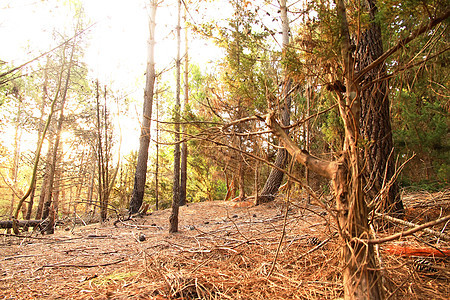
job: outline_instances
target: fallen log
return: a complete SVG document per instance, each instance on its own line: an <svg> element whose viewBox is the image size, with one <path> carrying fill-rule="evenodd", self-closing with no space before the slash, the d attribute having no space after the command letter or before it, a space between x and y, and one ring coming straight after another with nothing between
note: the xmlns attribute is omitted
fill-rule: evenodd
<svg viewBox="0 0 450 300"><path fill-rule="evenodd" d="M33 227L33 228L38 226L45 220L19 220L21 221L16 221L18 227ZM0 229L6 229L13 228L13 220L7 220L3 221L0 221Z"/></svg>

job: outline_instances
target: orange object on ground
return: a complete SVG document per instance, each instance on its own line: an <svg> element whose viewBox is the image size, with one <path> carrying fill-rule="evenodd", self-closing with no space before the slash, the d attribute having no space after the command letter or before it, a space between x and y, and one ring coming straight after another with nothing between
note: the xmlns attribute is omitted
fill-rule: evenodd
<svg viewBox="0 0 450 300"><path fill-rule="evenodd" d="M383 251L388 253L390 254L404 256L408 257L413 256L420 256L427 257L431 256L436 257L443 257L450 256L450 249L446 248L447 249L438 249L429 247L425 248L423 247L421 248L409 246L400 246L393 245L386 247Z"/></svg>

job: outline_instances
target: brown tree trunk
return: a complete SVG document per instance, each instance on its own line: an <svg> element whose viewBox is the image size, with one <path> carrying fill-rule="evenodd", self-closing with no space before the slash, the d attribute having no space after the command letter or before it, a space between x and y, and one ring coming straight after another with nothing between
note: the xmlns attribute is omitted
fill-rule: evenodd
<svg viewBox="0 0 450 300"><path fill-rule="evenodd" d="M181 0L178 0L178 16L177 31L177 48L176 71L176 100L174 114L175 114L174 121L175 122L174 129L175 133L174 134L175 145L174 150L174 165L173 184L173 188L172 211L169 220L170 224L169 231L171 233L178 232L178 219L180 200L180 131L180 95L181 73L180 49L181 41L181 29L180 25L181 11Z"/></svg>
<svg viewBox="0 0 450 300"><path fill-rule="evenodd" d="M346 94L339 94L339 108L345 131L344 151L337 171L333 180L335 192L338 224L340 228L341 240L344 244L342 252L344 294L345 299L383 299L383 292L380 272L376 265L373 247L357 240L361 238L369 238L368 211L362 187L360 162L358 145L359 131L360 126L359 119L353 116L359 116L361 107L359 95L359 87L354 81L354 58L351 50L349 30L344 0L338 0L337 5L337 12L340 23L341 53L346 90Z"/></svg>
<svg viewBox="0 0 450 300"><path fill-rule="evenodd" d="M275 195L277 194L283 180L284 174L280 169L272 168L270 173L260 194L255 203L259 204L272 201L275 199ZM286 126L290 124L290 116L291 98L290 94L291 86L291 81L285 73L285 85L283 91L284 101L283 101L280 114L283 126ZM287 7L286 0L282 0L280 3L280 10L282 25L283 45L283 52L286 53L289 42L289 22L287 14ZM281 169L286 167L289 157L288 152L283 148L278 149L274 165Z"/></svg>
<svg viewBox="0 0 450 300"><path fill-rule="evenodd" d="M53 144L53 136L50 136L48 140L48 147L47 154L45 162L44 174L42 182L41 188L38 205L36 212L35 218L37 219L41 219L42 217L43 208L45 201L46 203L46 198L49 192L49 178L51 163L51 159Z"/></svg>
<svg viewBox="0 0 450 300"><path fill-rule="evenodd" d="M88 191L87 196L87 202L85 208L85 213L87 213L91 207L91 206L93 203L93 197L95 178L95 170L96 172L95 163L95 155L92 155L92 159L91 170L89 177Z"/></svg>
<svg viewBox="0 0 450 300"><path fill-rule="evenodd" d="M74 61L74 57L76 44L74 40L72 47L68 64L65 78L64 89L62 90L60 107L59 108L59 117L57 121L56 136L51 159L52 163L49 172L48 192L46 201L43 207L42 218L45 219L49 216L53 193L54 178L57 166L58 158L58 151L64 120L64 109L67 98L67 93L69 89L70 83L71 74ZM65 61L65 57L62 59Z"/></svg>
<svg viewBox="0 0 450 300"><path fill-rule="evenodd" d="M238 197L240 201L244 201L246 197L245 188L245 163L242 158L239 163L239 172L238 170L239 176L239 195Z"/></svg>
<svg viewBox="0 0 450 300"><path fill-rule="evenodd" d="M60 114L57 123L56 136L52 151L50 168L49 169L48 185L48 189L45 202L44 201L42 216L43 219L47 218L49 215L52 202L54 186L56 169L58 166L58 157L59 147L63 125L64 119L64 107L68 89L69 89L70 73L73 58L74 48L72 48L72 52L68 69L66 77L66 81L59 110L60 110Z"/></svg>
<svg viewBox="0 0 450 300"><path fill-rule="evenodd" d="M11 188L10 216L12 216L14 211L14 207L15 199L18 194L17 184L19 163L20 153L20 140L21 132L20 123L22 111L22 100L19 89L18 87L14 86L13 92L15 97L17 101L17 111L15 119L14 148L13 160L11 169L10 170L10 175L13 182Z"/></svg>
<svg viewBox="0 0 450 300"><path fill-rule="evenodd" d="M186 203L187 175L187 160L188 152L186 138L186 131L187 129L185 124L183 121L182 127L183 141L181 144L181 152L180 175L180 206L185 205ZM184 13L185 39L184 72L184 94L183 115L187 115L187 108L189 96L189 86L188 77L189 73L188 44L188 30L186 14L187 14L187 9L185 6Z"/></svg>
<svg viewBox="0 0 450 300"><path fill-rule="evenodd" d="M105 144L102 137L102 127L106 124L102 124L102 117L104 113L100 114L100 99L99 82L97 78L96 83L96 104L97 138L96 144L97 160L97 165L98 179L97 190L98 198L100 209L100 216L102 223L106 218L106 207L104 206L106 191L105 189L106 175L105 173L109 171L105 167L107 159L105 158L104 147Z"/></svg>
<svg viewBox="0 0 450 300"><path fill-rule="evenodd" d="M360 119L361 137L364 139L366 146L364 154L365 161L364 178L364 190L367 195L367 201L368 203L377 198L376 206L384 212L388 212L397 215L402 215L404 212L403 204L399 195L399 188L397 182L393 181L389 187L387 184L394 174L395 164L395 159L393 151L393 142L391 125L390 120L390 103L388 95L388 81L382 81L371 84L367 89L361 91L361 115ZM376 0L368 0L369 10L369 14L371 22L367 30L362 33L357 43L357 49L355 59L356 63L355 67L357 72L363 69L383 54L383 50L380 24L374 19L377 11ZM380 64L365 74L361 81L365 82L369 82L386 74L385 64Z"/></svg>
<svg viewBox="0 0 450 300"><path fill-rule="evenodd" d="M155 28L156 24L155 21L157 4L157 0L151 0L151 8L149 22L148 60L147 63L146 82L146 86L144 94L143 117L139 143L139 149L133 189L129 207L129 213L134 214L138 212L142 204L143 200L147 173L148 151L150 140L150 129L154 91L154 87L156 76L154 58L155 34Z"/></svg>
<svg viewBox="0 0 450 300"><path fill-rule="evenodd" d="M159 129L160 131L159 124L159 100L157 94L156 95L156 153L155 174L155 209L159 211L159 160Z"/></svg>

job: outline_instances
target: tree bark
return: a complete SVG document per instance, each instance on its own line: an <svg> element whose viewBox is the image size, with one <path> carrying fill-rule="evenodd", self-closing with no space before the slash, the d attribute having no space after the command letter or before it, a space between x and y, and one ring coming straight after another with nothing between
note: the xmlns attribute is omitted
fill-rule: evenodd
<svg viewBox="0 0 450 300"><path fill-rule="evenodd" d="M155 80L156 78L154 56L155 36L155 25L156 27L155 19L156 15L157 1L152 0L151 5L149 23L148 57L146 75L146 86L144 94L143 116L139 144L138 156L134 181L134 186L131 199L130 201L129 210L130 215L138 212L141 206L143 201L146 179L148 156L148 150L150 142L150 130Z"/></svg>
<svg viewBox="0 0 450 300"><path fill-rule="evenodd" d="M255 200L257 205L263 203L273 201L283 180L284 173L278 169L272 168L259 197ZM288 126L290 123L290 116L291 98L290 94L291 85L291 81L285 73L285 85L283 91L284 99L280 113L283 126ZM284 55L286 55L287 48L289 44L289 22L287 14L287 7L286 0L280 0L280 10L282 25L282 35L283 39L282 46ZM288 152L283 148L278 149L274 165L281 169L285 168L289 158Z"/></svg>
<svg viewBox="0 0 450 300"><path fill-rule="evenodd" d="M382 81L371 84L367 89L361 91L361 114L360 118L361 138L365 140L366 147L364 152L365 168L363 171L364 177L364 189L367 196L367 202L369 203L374 199L378 198L376 205L381 211L400 216L404 214L404 207L399 195L399 188L397 182L392 182L389 187L387 184L394 174L395 164L394 158L392 132L390 118L390 103L388 95L388 81ZM375 19L377 11L376 0L368 0L370 23L368 29L361 34L357 44L358 45L355 57L356 64L355 67L356 71L360 71L369 65L383 54L383 49L380 24ZM364 82L370 82L386 74L385 64L382 63L372 69L360 79ZM382 191L386 186L386 190Z"/></svg>
<svg viewBox="0 0 450 300"><path fill-rule="evenodd" d="M182 131L183 141L181 144L180 182L180 206L186 205L187 174L187 161L188 151L186 139L186 126L184 121L182 127ZM188 42L187 17L186 19L187 10L186 6L184 10L184 14L185 38L185 44L184 67L184 96L183 111L183 115L186 116L187 112L187 108L189 96L189 84L188 79L189 71Z"/></svg>
<svg viewBox="0 0 450 300"><path fill-rule="evenodd" d="M181 15L181 0L178 0L178 19L176 33L177 31L177 48L176 71L176 100L174 112L174 132L174 140L175 144L174 149L174 164L173 185L173 189L172 210L169 221L170 223L169 232L171 233L178 232L178 217L180 202L180 95L181 73L180 49L181 41L181 21L180 23Z"/></svg>
<svg viewBox="0 0 450 300"><path fill-rule="evenodd" d="M345 299L383 299L383 292L380 272L376 265L373 247L358 241L354 238L369 238L368 211L363 192L362 186L358 142L360 125L358 116L360 115L361 106L359 94L359 87L355 82L354 59L350 42L350 37L345 5L343 0L338 0L337 5L337 13L340 27L341 53L346 90L346 95L338 95L339 99L338 104L345 131L344 152L339 168L333 181L336 199L338 225L340 229L341 239L344 244L342 251L344 294Z"/></svg>
<svg viewBox="0 0 450 300"><path fill-rule="evenodd" d="M159 100L157 94L156 95L156 145L156 153L155 174L155 209L159 211L159 160L159 129L160 131L159 124Z"/></svg>

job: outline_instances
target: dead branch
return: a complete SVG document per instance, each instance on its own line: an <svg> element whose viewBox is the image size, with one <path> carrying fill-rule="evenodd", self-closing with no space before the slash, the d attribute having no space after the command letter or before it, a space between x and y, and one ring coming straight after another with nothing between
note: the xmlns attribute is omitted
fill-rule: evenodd
<svg viewBox="0 0 450 300"><path fill-rule="evenodd" d="M418 225L410 222L395 218L386 214L376 213L375 215L393 223L407 226L412 228L416 228L420 226ZM427 228L423 228L423 231L427 233L435 236L441 239L446 241L450 241L450 236L447 234Z"/></svg>
<svg viewBox="0 0 450 300"><path fill-rule="evenodd" d="M450 220L450 215L448 215L444 217L436 220L425 223L419 226L415 225L416 227L412 228L412 229L394 234L393 235L382 238L376 239L363 239L355 238L358 240L365 243L374 244L379 244L398 239L406 236L411 235L414 233Z"/></svg>

